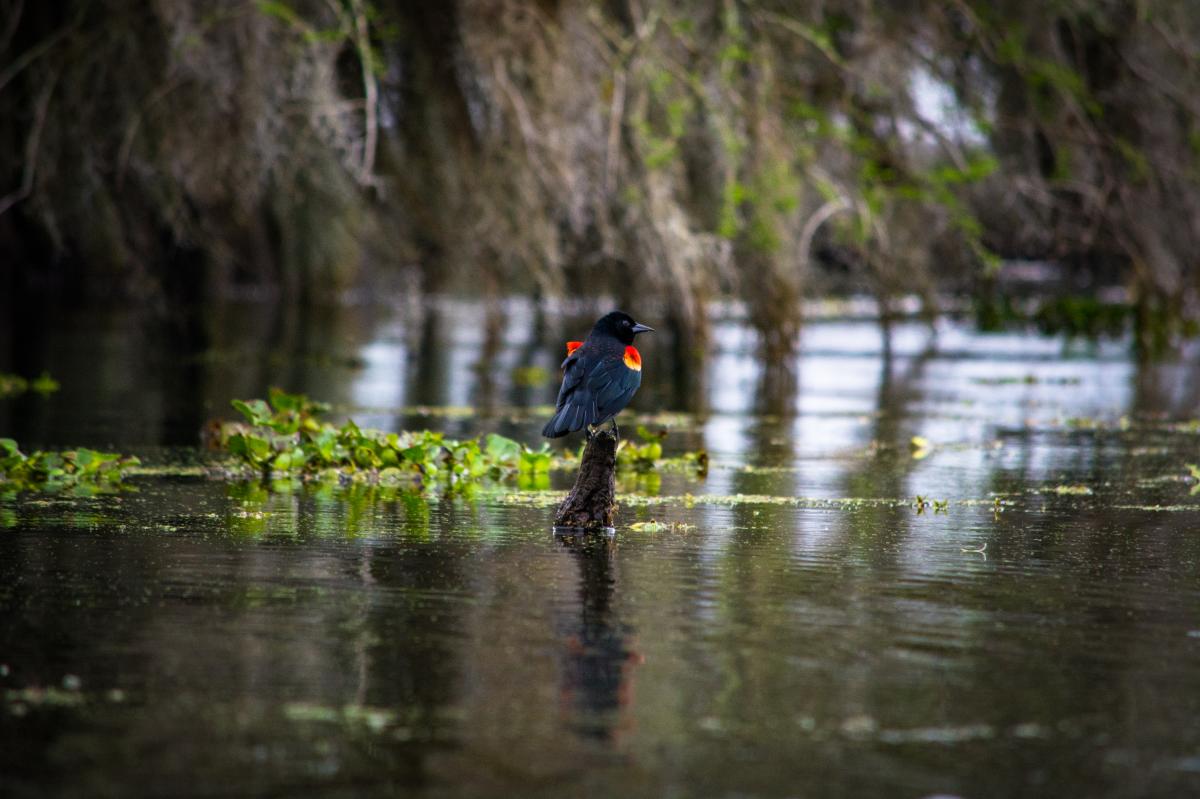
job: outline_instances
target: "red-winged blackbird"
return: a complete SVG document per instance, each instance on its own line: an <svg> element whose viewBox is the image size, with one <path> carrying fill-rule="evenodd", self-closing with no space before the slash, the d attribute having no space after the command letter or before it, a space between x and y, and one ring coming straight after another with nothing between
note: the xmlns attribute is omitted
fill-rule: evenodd
<svg viewBox="0 0 1200 799"><path fill-rule="evenodd" d="M567 342L567 358L562 362L563 380L557 400L555 416L543 427L542 435L553 439L587 427L594 427L612 419L628 404L641 383L641 355L632 344L637 333L650 332L653 328L637 323L626 313L614 311L597 321L585 342Z"/></svg>

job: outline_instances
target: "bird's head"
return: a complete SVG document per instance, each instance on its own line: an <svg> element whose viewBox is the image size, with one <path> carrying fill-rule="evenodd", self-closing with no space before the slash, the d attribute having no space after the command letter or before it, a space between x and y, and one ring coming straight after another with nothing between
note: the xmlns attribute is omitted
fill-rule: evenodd
<svg viewBox="0 0 1200 799"><path fill-rule="evenodd" d="M597 321L593 328L593 332L613 337L625 345L632 345L635 337L638 333L652 332L653 328L637 323L626 313L619 311L613 311Z"/></svg>

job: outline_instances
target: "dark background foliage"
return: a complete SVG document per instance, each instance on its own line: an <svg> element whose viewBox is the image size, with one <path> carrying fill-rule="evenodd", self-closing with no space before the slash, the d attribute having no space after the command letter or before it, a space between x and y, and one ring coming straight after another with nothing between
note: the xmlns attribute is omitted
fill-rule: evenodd
<svg viewBox="0 0 1200 799"><path fill-rule="evenodd" d="M864 290L876 297L886 321L900 296L917 296L931 315L948 296L973 297L993 308L1005 302L1001 265L1016 260L1046 262L1073 292L1121 288L1146 335L1171 335L1196 315L1195 224L1200 208L1197 56L1200 10L1179 2L782 0L427 3L355 0L71 0L58 3L0 0L0 256L9 297L31 289L179 303L249 289L276 292L292 303L316 303L349 290L397 285L410 292L528 293L542 299L607 294L635 309L652 303L702 348L712 299L743 299L771 358L792 352L804 295Z"/></svg>

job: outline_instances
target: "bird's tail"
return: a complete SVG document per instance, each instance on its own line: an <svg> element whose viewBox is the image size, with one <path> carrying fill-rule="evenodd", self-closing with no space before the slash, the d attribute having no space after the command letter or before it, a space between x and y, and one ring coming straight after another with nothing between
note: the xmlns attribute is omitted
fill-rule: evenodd
<svg viewBox="0 0 1200 799"><path fill-rule="evenodd" d="M564 436L572 432L583 428L587 422L584 409L576 405L569 403L558 410L542 429L542 436L549 438L555 438Z"/></svg>

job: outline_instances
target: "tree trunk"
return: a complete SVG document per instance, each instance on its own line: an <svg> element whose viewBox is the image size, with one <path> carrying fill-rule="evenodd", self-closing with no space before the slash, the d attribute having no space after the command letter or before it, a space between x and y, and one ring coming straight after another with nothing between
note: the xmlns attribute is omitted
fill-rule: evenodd
<svg viewBox="0 0 1200 799"><path fill-rule="evenodd" d="M555 519L555 527L599 530L612 527L615 514L615 473L617 440L614 434L608 431L599 431L587 441L574 487L558 508Z"/></svg>

